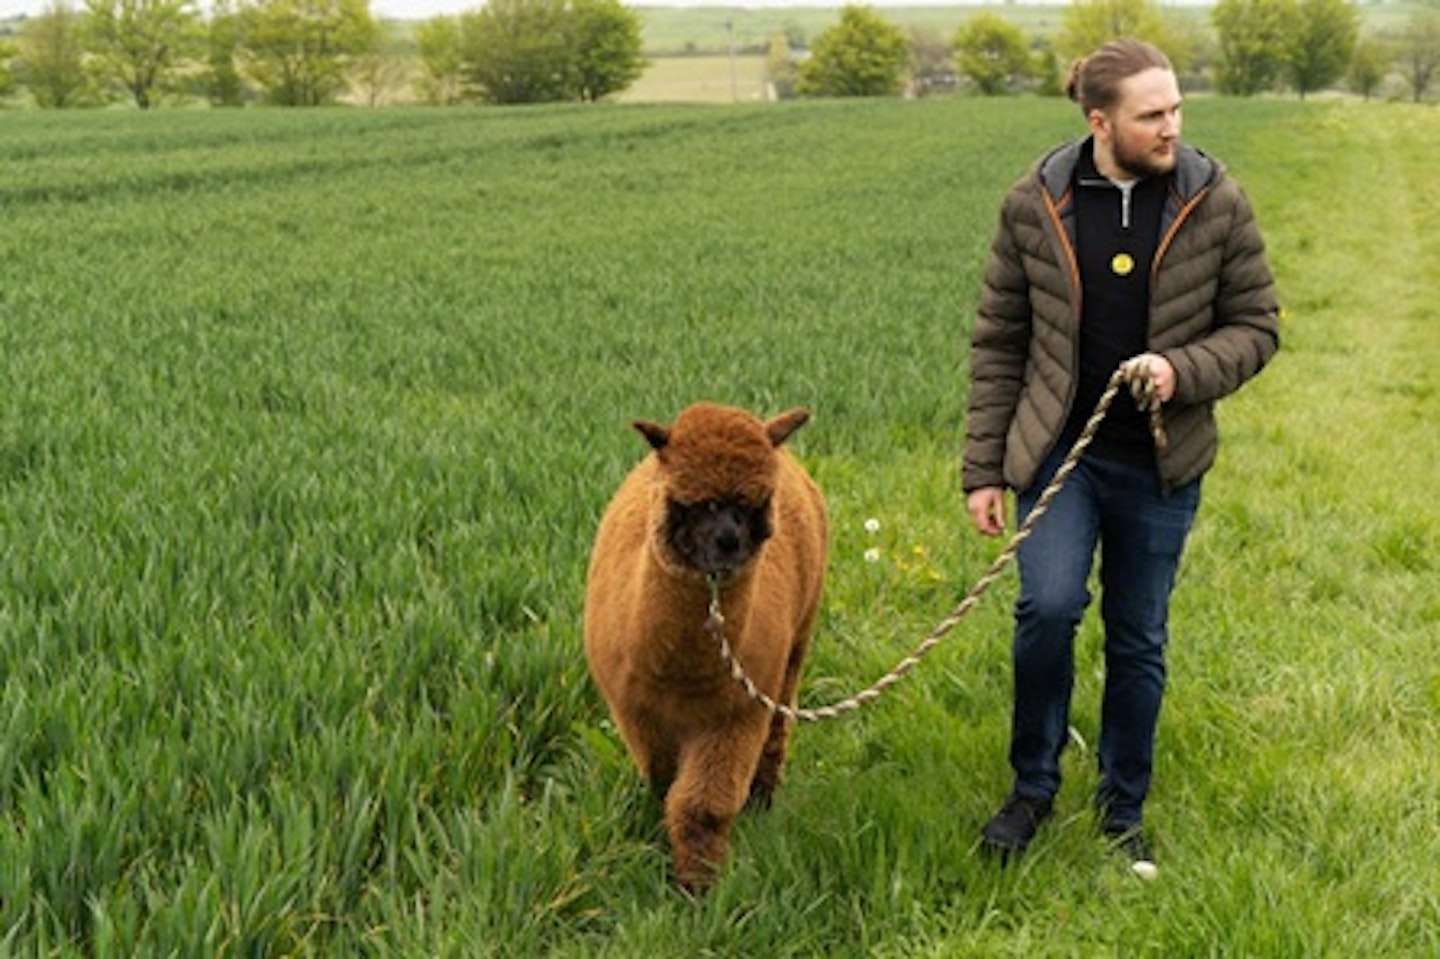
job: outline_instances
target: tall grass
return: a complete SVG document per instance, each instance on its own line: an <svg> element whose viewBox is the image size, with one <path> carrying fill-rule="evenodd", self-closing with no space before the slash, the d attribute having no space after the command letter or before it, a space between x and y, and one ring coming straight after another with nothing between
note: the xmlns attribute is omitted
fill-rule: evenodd
<svg viewBox="0 0 1440 959"><path fill-rule="evenodd" d="M16 954L733 955L1432 955L1440 946L1436 865L1437 636L1433 296L1440 270L1430 149L1440 120L1404 107L1198 101L1188 121L1199 142L1230 163L1257 203L1287 305L1285 352L1262 378L1223 407L1226 440L1177 595L1172 674L1152 816L1164 865L1159 883L1136 883L1105 854L1086 813L1092 758L1072 749L1058 820L1018 869L1000 870L975 854L975 832L1006 786L1008 587L1003 586L902 686L859 716L802 730L775 810L739 823L733 866L710 898L694 904L671 889L656 806L641 787L586 678L578 640L583 569L598 512L644 445L626 426L706 396L770 412L804 403L817 417L794 441L829 496L836 531L825 613L801 699L825 703L873 680L950 608L992 554L964 522L955 463L963 430L965 330L1000 193L1038 151L1075 131L1071 109L1048 101L936 101L735 107L17 115L0 125L0 397L0 950ZM1086 624L1075 725L1094 741L1099 634Z"/></svg>

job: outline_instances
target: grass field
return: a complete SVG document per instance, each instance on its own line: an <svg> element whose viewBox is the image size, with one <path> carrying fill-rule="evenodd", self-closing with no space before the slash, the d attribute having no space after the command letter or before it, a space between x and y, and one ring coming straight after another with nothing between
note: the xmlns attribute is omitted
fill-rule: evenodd
<svg viewBox="0 0 1440 959"><path fill-rule="evenodd" d="M802 729L775 809L739 822L733 865L709 899L693 903L670 887L659 820L586 678L579 643L583 569L599 510L645 445L627 426L706 396L770 412L802 403L816 412L794 446L828 493L835 530L826 606L801 701L824 704L874 680L949 610L998 548L969 531L958 486L968 316L1001 191L1040 150L1077 129L1072 109L1059 101L954 99L754 106L9 114L0 128L0 753L0 953L18 955L732 956L1432 956L1440 952L1440 869L1432 852L1440 805L1439 515L1435 503L1440 216L1433 163L1440 113L1398 105L1196 101L1187 129L1240 176L1262 217L1286 307L1284 349L1270 370L1222 408L1225 441L1182 574L1152 820L1163 868L1157 883L1135 881L1103 850L1086 812L1094 758L1071 749L1057 818L1021 865L1002 871L976 853L976 832L1005 790L1010 579L886 700L848 719ZM1075 727L1094 743L1099 682L1094 622L1081 633Z"/></svg>

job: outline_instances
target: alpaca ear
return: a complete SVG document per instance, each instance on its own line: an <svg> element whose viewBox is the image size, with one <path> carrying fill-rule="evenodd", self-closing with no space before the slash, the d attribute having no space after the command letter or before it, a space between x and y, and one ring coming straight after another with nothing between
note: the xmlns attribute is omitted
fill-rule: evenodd
<svg viewBox="0 0 1440 959"><path fill-rule="evenodd" d="M789 436L807 422L810 417L810 412L802 408L796 408L780 414L767 421L765 425L766 432L773 446L778 447L787 440Z"/></svg>
<svg viewBox="0 0 1440 959"><path fill-rule="evenodd" d="M670 438L669 428L653 422L644 420L637 420L631 425L642 434L653 449L659 451L668 445Z"/></svg>

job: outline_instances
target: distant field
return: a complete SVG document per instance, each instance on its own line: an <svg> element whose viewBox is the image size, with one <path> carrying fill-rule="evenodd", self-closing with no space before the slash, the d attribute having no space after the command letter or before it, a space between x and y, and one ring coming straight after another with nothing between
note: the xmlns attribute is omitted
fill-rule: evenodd
<svg viewBox="0 0 1440 959"><path fill-rule="evenodd" d="M839 4L829 7L637 7L644 24L645 47L649 53L723 53L732 41L738 49L763 49L776 34L793 33L809 42L839 20ZM959 26L978 13L998 14L1033 36L1054 38L1068 5L1030 3L954 4L876 7L874 12L905 29L921 28L934 30L949 39ZM1401 29L1415 5L1404 3L1360 4L1361 19L1367 31ZM1197 4L1163 5L1164 15L1192 24L1205 33L1210 31L1210 6Z"/></svg>
<svg viewBox="0 0 1440 959"><path fill-rule="evenodd" d="M758 6L723 6L671 7L646 5L633 7L642 20L644 49L648 55L667 56L726 53L732 46L738 51L762 52L776 35L788 35L808 44L839 20L841 4L829 6L780 7ZM1039 3L944 4L876 7L874 12L906 30L914 28L933 30L948 39L967 20L979 13L998 14L1018 26L1028 34L1048 38L1056 34L1068 5ZM1365 23L1373 28L1398 26L1411 6L1387 3L1362 6ZM1166 5L1165 14L1209 31L1210 6L1196 4Z"/></svg>
<svg viewBox="0 0 1440 959"><path fill-rule="evenodd" d="M660 102L681 101L719 103L764 101L767 97L766 57L751 55L738 55L732 58L727 56L697 56L653 58L641 78L616 99L622 102Z"/></svg>
<svg viewBox="0 0 1440 959"><path fill-rule="evenodd" d="M1202 99L1187 108L1187 132L1232 166L1256 204L1285 302L1284 348L1266 374L1221 407L1225 441L1181 576L1152 823L1162 863L1158 882L1139 883L1103 847L1088 810L1096 775L1088 745L1067 751L1058 814L1022 864L1005 870L976 852L977 830L1005 790L1011 576L906 681L859 715L801 730L775 809L737 824L734 861L709 899L693 902L668 884L663 830L586 674L579 643L583 578L599 510L647 446L629 425L708 397L769 412L804 404L816 415L791 443L829 496L833 536L824 610L800 699L821 706L873 681L950 609L999 548L968 529L959 482L970 317L1001 193L1039 151L1079 132L1073 109L1055 99L951 99L747 104L610 104L518 108L7 112L0 130L0 956L759 957L1432 957L1440 954L1440 870L1431 848L1440 810L1440 574L1439 435L1440 207L1434 187L1440 112L1405 105ZM1095 743L1101 656L1093 618L1080 635L1074 725Z"/></svg>
<svg viewBox="0 0 1440 959"><path fill-rule="evenodd" d="M794 33L808 42L839 21L840 7L716 7L689 8L669 7L636 7L643 20L646 50L657 53L725 52L732 39L738 49L763 50L776 34ZM999 13L1031 33L1049 36L1057 27L1065 6L1018 4L1004 6L961 4L949 5L874 8L877 14L904 28L918 27L933 28L948 37L965 21L979 12Z"/></svg>

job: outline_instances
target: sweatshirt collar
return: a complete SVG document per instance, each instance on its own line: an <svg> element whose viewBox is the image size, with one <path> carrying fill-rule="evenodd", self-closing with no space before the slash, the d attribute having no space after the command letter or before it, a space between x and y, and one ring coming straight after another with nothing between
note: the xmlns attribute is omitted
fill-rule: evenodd
<svg viewBox="0 0 1440 959"><path fill-rule="evenodd" d="M1038 167L1038 176L1046 191L1056 199L1063 197L1073 184L1083 155L1093 150L1092 135L1058 147L1040 160ZM1198 149L1182 143L1177 152L1174 180L1175 190L1183 204L1219 177L1223 170L1221 165ZM1089 162L1090 173L1095 173L1092 157Z"/></svg>

